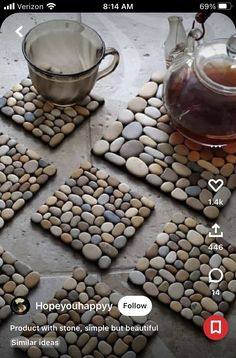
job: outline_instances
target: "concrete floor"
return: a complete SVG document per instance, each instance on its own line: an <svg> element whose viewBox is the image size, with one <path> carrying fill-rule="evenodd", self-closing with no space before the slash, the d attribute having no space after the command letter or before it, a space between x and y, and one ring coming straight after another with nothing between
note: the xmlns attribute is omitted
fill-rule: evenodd
<svg viewBox="0 0 236 358"><path fill-rule="evenodd" d="M149 186L121 171L101 159L91 157L91 146L100 138L105 127L115 119L119 109L125 108L128 99L135 95L139 87L149 79L151 73L164 65L163 42L168 32L167 14L82 14L83 21L97 30L103 37L107 46L117 47L121 54L121 62L115 73L100 81L96 86L96 91L105 97L106 103L90 120L84 123L56 150L52 150L3 117L0 122L0 130L9 134L38 152L44 157L54 162L58 169L58 173L18 215L0 232L0 244L6 249L14 253L18 259L25 261L41 273L42 279L40 285L30 296L32 307L34 302L51 298L56 288L61 286L61 280L70 275L74 265L83 265L90 271L98 271L95 265L90 264L63 244L30 223L30 216L65 179L72 170L84 159L89 159L100 168L104 168L117 177L156 202L156 209L138 233L114 262L109 272L101 274L103 280L125 295L142 293L138 289L127 284L127 273L133 266L138 257L143 256L145 249L155 240L156 234L162 230L164 223L169 220L174 212L179 211L196 217L204 223L206 219ZM153 302L153 309L151 315L159 324L159 334L154 336L141 358L152 358L156 357L169 358L203 357L208 358L235 358L236 354L235 344L236 328L236 304L227 316L230 328L227 338L219 342L212 342L206 339L200 330L157 302ZM13 85L27 75L27 67L21 52L21 40L14 32L20 25L24 26L22 31L24 35L33 25L52 18L76 18L76 15L64 14L14 14L3 23L0 35L0 74L0 92L3 93ZM2 325L0 331L0 358L24 357L21 352L12 350L9 346L9 339L16 335L9 331L10 324L24 324L29 321L35 310L33 309L24 317L13 317ZM236 245L236 223L235 218L236 202L234 193L229 204L222 212L218 222L224 232L224 237ZM220 14L214 14L207 22L207 38L227 37L234 32L234 27L230 19ZM194 14L182 14L186 28L190 28Z"/></svg>

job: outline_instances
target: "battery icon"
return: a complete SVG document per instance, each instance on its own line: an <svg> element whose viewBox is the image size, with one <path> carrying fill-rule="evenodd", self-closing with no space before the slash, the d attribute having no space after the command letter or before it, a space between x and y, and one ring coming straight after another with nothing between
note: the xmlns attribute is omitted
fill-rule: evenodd
<svg viewBox="0 0 236 358"><path fill-rule="evenodd" d="M221 3L217 3L217 6L218 10L231 10L233 6L230 2L223 2Z"/></svg>

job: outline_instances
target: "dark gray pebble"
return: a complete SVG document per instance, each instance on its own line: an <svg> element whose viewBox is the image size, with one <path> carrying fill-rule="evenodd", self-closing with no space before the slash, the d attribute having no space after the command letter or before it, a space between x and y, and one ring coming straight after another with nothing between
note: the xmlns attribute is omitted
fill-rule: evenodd
<svg viewBox="0 0 236 358"><path fill-rule="evenodd" d="M23 199L27 201L28 200L29 200L33 197L33 193L29 191L27 191L23 193Z"/></svg>
<svg viewBox="0 0 236 358"><path fill-rule="evenodd" d="M188 195L191 196L195 197L199 195L201 191L201 188L200 187L195 185L196 186L191 186L186 188L185 190Z"/></svg>
<svg viewBox="0 0 236 358"><path fill-rule="evenodd" d="M113 193L114 189L112 186L107 186L104 191L105 193L111 195Z"/></svg>
<svg viewBox="0 0 236 358"><path fill-rule="evenodd" d="M88 204L82 204L81 207L82 210L87 212L91 212L91 206Z"/></svg>

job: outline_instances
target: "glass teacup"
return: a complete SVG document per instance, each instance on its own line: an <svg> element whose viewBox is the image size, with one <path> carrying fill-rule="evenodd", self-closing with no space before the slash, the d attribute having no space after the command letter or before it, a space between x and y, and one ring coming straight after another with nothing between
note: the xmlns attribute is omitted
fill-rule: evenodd
<svg viewBox="0 0 236 358"><path fill-rule="evenodd" d="M80 102L92 89L96 81L114 71L119 62L119 52L113 48L106 48L104 42L98 33L88 26L78 22L70 20L52 20L40 24L31 29L26 35L23 41L22 47L23 53L28 63L29 71L33 84L40 94L47 100L61 106L67 106ZM113 61L104 69L99 72L99 66L103 58L108 55L113 55Z"/></svg>

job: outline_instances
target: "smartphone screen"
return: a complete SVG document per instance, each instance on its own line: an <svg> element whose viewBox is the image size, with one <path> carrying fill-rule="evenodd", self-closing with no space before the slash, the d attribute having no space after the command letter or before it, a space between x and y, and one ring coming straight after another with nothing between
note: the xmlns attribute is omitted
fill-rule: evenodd
<svg viewBox="0 0 236 358"><path fill-rule="evenodd" d="M236 164L236 32L235 6L234 2L156 3L121 2L47 3L10 2L5 0L0 6L0 235L0 358L32 357L91 358L157 358L198 358L235 358L236 270L235 212Z"/></svg>

